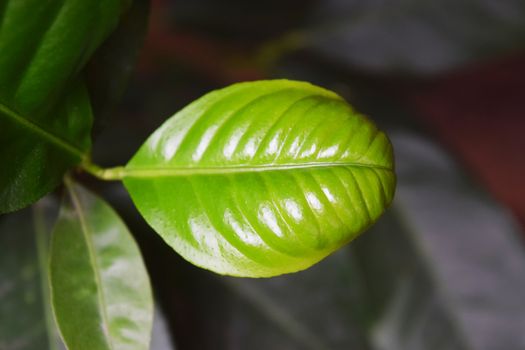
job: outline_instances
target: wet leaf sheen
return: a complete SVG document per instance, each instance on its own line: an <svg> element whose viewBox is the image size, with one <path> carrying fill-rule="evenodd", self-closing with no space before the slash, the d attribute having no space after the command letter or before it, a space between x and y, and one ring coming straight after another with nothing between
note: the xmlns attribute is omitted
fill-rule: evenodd
<svg viewBox="0 0 525 350"><path fill-rule="evenodd" d="M254 277L265 277L302 270L317 262L354 238L379 217L392 200L395 184L392 148L388 138L366 118L356 113L339 95L307 83L283 80L273 80L237 84L210 93L191 104L164 123L145 143L127 165L124 172L124 182L139 210L152 227L179 253L192 263L221 274Z"/></svg>

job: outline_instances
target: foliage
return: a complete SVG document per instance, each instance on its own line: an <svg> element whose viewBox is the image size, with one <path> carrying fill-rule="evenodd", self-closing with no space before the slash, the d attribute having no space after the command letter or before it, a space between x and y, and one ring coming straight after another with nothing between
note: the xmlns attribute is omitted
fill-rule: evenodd
<svg viewBox="0 0 525 350"><path fill-rule="evenodd" d="M149 347L153 308L148 276L139 250L126 227L114 210L100 198L73 180L78 172L86 172L104 180L123 180L141 214L176 251L192 263L221 274L252 277L268 277L305 269L346 244L378 219L394 197L395 179L392 147L386 136L369 120L356 112L337 94L304 82L282 80L260 81L233 85L206 95L174 115L150 137L126 166L104 170L90 161L92 119L106 116L111 100L118 98L118 91L95 88L104 82L91 81L87 89L83 74L91 58L90 70L134 58L139 39L130 41L121 54L107 55L107 47L97 50L130 8L126 1L113 0L97 3L87 0L52 2L10 0L0 3L0 51L8 54L0 56L0 161L4 165L0 177L0 213L12 212L29 206L65 182L65 193L48 248L48 229L31 230L24 222L23 232L36 232L39 252L27 246L23 256L38 255L41 273L35 274L36 265L29 259L28 267L20 277L8 267L6 271L15 275L6 281L21 279L22 287L32 293L20 307L30 316L35 314L35 336L22 337L22 347L29 348L41 342L56 345L56 324L64 344L70 349L145 349ZM122 20L120 30L140 36L141 29ZM12 234L15 225L8 216L2 229ZM6 234L8 249L18 246L19 241ZM15 325L13 335L14 343L26 329ZM115 72L118 82L125 81L125 71ZM106 65L97 64L97 57L110 57ZM28 212L12 215L15 222ZM37 295L34 286L41 283Z"/></svg>
<svg viewBox="0 0 525 350"><path fill-rule="evenodd" d="M307 268L348 242L378 218L392 199L395 181L391 146L386 136L364 117L357 114L338 96L326 90L304 83L274 80L239 84L208 94L190 105L164 123L146 142L123 170L124 182L139 210L154 229L185 258L195 264L222 274L256 277L271 276Z"/></svg>
<svg viewBox="0 0 525 350"><path fill-rule="evenodd" d="M4 164L10 164L0 173L0 213L17 210L31 204L56 187L67 170L84 159L90 148L91 109L81 74L81 70L95 50L116 25L124 4L119 0L104 1L101 6L94 6L88 1L48 2L12 0L2 2L0 50L3 54L0 59L0 158Z"/></svg>
<svg viewBox="0 0 525 350"><path fill-rule="evenodd" d="M148 348L152 318L152 300L148 277L137 246L124 224L110 206L80 186L67 180L68 197L64 202L53 232L50 253L50 276L52 304L56 320L64 341L69 349L112 349L116 348L139 349ZM84 316L78 318L79 313Z"/></svg>
<svg viewBox="0 0 525 350"><path fill-rule="evenodd" d="M185 280L184 284L174 283L165 285L165 293L175 299L173 309L178 311L176 324L177 340L184 349L263 349L292 350L317 349L346 350L387 350L456 349L460 350L523 349L525 342L522 325L525 321L525 305L522 301L525 290L525 257L517 228L506 210L496 203L466 177L457 163L437 145L426 138L405 132L390 132L396 155L396 170L399 177L395 198L390 209L366 234L306 271L267 279L245 279L220 277L171 259L170 265L186 272L178 278ZM192 332L183 331L189 321ZM208 334L201 340L197 334ZM209 298L209 291L213 291L214 297ZM182 303L185 309L175 308Z"/></svg>

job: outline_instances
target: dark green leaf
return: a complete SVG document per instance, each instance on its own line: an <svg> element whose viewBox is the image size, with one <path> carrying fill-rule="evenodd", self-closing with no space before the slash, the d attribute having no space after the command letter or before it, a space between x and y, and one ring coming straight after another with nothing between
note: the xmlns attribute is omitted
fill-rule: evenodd
<svg viewBox="0 0 525 350"><path fill-rule="evenodd" d="M68 196L63 205L53 235L51 246L50 278L52 291L52 303L56 319L64 341L70 350L127 349L148 349L153 315L153 306L149 280L138 248L126 227L110 206L83 188L68 181Z"/></svg>
<svg viewBox="0 0 525 350"><path fill-rule="evenodd" d="M51 310L47 272L48 244L53 221L56 217L57 207L53 202L43 199L32 207L13 214L0 217L0 321L0 350L25 350L56 349L59 342L58 332L55 327Z"/></svg>
<svg viewBox="0 0 525 350"><path fill-rule="evenodd" d="M83 85L77 85L54 112L53 118L47 128L54 131L48 131L19 115L0 106L0 160L3 165L0 174L0 212L14 211L37 200L58 185L67 169L80 161L90 146L89 132L91 124L91 110L86 90ZM67 140L58 135L68 135Z"/></svg>
<svg viewBox="0 0 525 350"><path fill-rule="evenodd" d="M94 118L93 133L97 133L104 127L111 116L123 93L134 68L136 60L147 30L150 0L134 0L129 9L122 15L119 25L115 30L93 55L86 68L86 81L92 103Z"/></svg>
<svg viewBox="0 0 525 350"><path fill-rule="evenodd" d="M115 26L124 3L120 0L97 2L89 0L56 1L22 0L0 1L0 94L0 161L2 168L0 175L0 213L19 209L33 202L54 188L59 182L66 169L82 160L90 146L89 134L91 123L91 116L88 99L84 90L77 81L77 76L93 52Z"/></svg>
<svg viewBox="0 0 525 350"><path fill-rule="evenodd" d="M211 93L194 102L171 118L152 135L124 169L124 182L139 210L149 223L175 250L192 263L222 274L255 277L272 276L304 269L319 261L354 238L379 217L392 199L395 186L392 149L387 137L368 120L355 112L337 94L306 83L280 80L237 84Z"/></svg>

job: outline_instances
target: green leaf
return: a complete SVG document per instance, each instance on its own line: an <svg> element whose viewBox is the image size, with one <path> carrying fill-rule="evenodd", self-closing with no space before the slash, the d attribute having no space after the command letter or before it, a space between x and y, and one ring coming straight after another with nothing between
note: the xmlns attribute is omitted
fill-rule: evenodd
<svg viewBox="0 0 525 350"><path fill-rule="evenodd" d="M44 349L56 349L60 341L53 319L50 302L47 272L48 243L50 238L51 226L57 214L57 205L50 200L44 199L32 207L0 218L0 320L7 320L0 323L0 349L37 350Z"/></svg>
<svg viewBox="0 0 525 350"><path fill-rule="evenodd" d="M147 32L150 0L134 0L129 9L122 15L118 26L115 30L93 55L86 67L86 82L91 99L94 117L93 133L96 134L103 129L114 112L124 92L129 79L134 69L137 57Z"/></svg>
<svg viewBox="0 0 525 350"><path fill-rule="evenodd" d="M91 114L87 95L78 80L79 73L93 52L116 25L124 3L120 0L111 0L98 3L90 0L53 1L29 0L25 1L11 0L0 2L0 95L0 162L3 166L0 175L0 213L17 210L33 202L56 187L66 170L81 161L90 147Z"/></svg>
<svg viewBox="0 0 525 350"><path fill-rule="evenodd" d="M79 350L120 349L148 349L153 315L153 304L149 281L138 247L124 224L110 206L97 197L81 187L68 181L68 197L63 204L51 243L50 277L52 293L52 302L56 320L64 341L69 349Z"/></svg>
<svg viewBox="0 0 525 350"><path fill-rule="evenodd" d="M83 85L79 84L73 88L71 92L54 112L54 120L47 126L55 130L50 132L19 115L0 106L0 160L4 165L0 174L0 213L17 210L37 200L58 185L62 180L63 174L73 165L79 162L90 146L89 132L91 124L91 110L87 93ZM67 140L57 135L69 135Z"/></svg>
<svg viewBox="0 0 525 350"><path fill-rule="evenodd" d="M393 197L395 182L391 145L384 133L380 132L369 120L353 111L347 103L334 93L307 83L281 80L237 84L202 97L172 117L148 139L124 169L124 183L139 210L151 226L184 258L197 265L221 274L254 277L272 276L304 269L319 261L354 238L380 216Z"/></svg>
<svg viewBox="0 0 525 350"><path fill-rule="evenodd" d="M509 213L475 185L449 156L425 138L404 132L390 134L396 153L397 191L391 208L366 235L306 271L269 279L245 279L218 277L169 258L173 270L185 280L184 284L167 282L163 291L165 304L175 309L182 304L186 306L174 321L180 348L207 350L219 349L282 350L327 349L336 350L398 350L445 349L464 350L525 349L525 305L522 300L525 293L525 255L518 226ZM168 261L166 257L158 262L160 270ZM208 297L212 289L214 298ZM207 334L205 338L196 335Z"/></svg>

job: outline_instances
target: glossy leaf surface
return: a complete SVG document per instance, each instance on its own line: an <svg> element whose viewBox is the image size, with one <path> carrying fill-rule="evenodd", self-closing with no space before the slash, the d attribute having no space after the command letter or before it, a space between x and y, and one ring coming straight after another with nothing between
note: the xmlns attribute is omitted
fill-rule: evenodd
<svg viewBox="0 0 525 350"><path fill-rule="evenodd" d="M172 117L151 136L127 165L124 172L124 182L139 210L153 228L179 253L190 262L221 274L255 277L272 276L305 269L350 241L378 218L392 199L395 185L392 150L389 140L369 120L353 111L347 103L334 93L306 83L281 80L237 84L205 95Z"/></svg>
<svg viewBox="0 0 525 350"><path fill-rule="evenodd" d="M124 224L109 205L78 185L68 183L68 197L63 205L53 235L51 246L50 275L53 307L56 319L64 341L69 349L81 350L118 349L148 349L152 324L153 306L148 276L138 247Z"/></svg>
<svg viewBox="0 0 525 350"><path fill-rule="evenodd" d="M177 295L173 308L182 304L187 305L174 329L182 329L177 339L184 349L212 350L216 349L285 350L323 349L338 350L388 350L397 349L410 350L433 349L464 350L525 349L525 305L522 301L525 294L525 256L518 227L508 212L483 193L446 153L426 138L408 132L390 134L396 153L397 191L390 210L361 238L306 271L269 279L247 279L219 278L181 263L174 270L183 270L184 285L173 283L168 291L164 291L167 304ZM189 321L191 332L183 330ZM213 290L214 298L209 297L209 290ZM197 334L208 334L204 340Z"/></svg>
<svg viewBox="0 0 525 350"><path fill-rule="evenodd" d="M116 25L121 11L125 4L120 0L94 2L90 0L50 1L30 0L26 1L10 0L0 2L0 94L0 161L3 165L0 174L0 213L19 209L33 202L54 188L60 181L66 169L81 161L90 145L91 114L87 95L78 80L79 73L93 52ZM49 164L53 164L53 169L49 169Z"/></svg>

